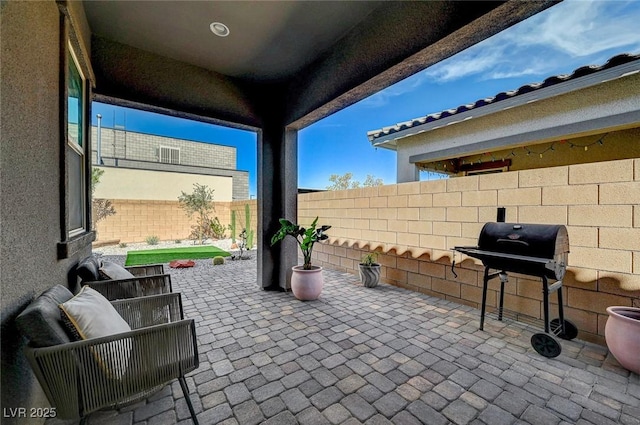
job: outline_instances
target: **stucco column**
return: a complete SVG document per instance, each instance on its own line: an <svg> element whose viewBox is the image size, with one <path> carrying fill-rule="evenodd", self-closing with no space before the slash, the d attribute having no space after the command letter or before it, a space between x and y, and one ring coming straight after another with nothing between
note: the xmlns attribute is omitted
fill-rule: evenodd
<svg viewBox="0 0 640 425"><path fill-rule="evenodd" d="M415 182L420 180L420 176L418 167L414 164L409 162L409 156L405 154L399 147L397 153L397 183Z"/></svg>
<svg viewBox="0 0 640 425"><path fill-rule="evenodd" d="M272 247L270 243L271 238L280 226L279 218L287 218L295 223L297 219L297 130L288 130L284 126L267 122L259 133L258 138L258 163L257 167L258 177L258 206L258 285L264 289L281 289L288 290L290 286L291 267L297 263L297 244L290 238Z"/></svg>

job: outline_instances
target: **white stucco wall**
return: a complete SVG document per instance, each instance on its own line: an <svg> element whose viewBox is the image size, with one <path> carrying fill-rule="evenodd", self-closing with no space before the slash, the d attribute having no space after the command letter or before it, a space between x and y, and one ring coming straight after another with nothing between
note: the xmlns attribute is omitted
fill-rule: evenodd
<svg viewBox="0 0 640 425"><path fill-rule="evenodd" d="M95 198L112 199L149 200L157 200L176 201L181 192L192 193L194 182L214 189L214 201L232 201L233 178L228 177L145 170L139 170L109 167L95 167L105 170L94 193Z"/></svg>

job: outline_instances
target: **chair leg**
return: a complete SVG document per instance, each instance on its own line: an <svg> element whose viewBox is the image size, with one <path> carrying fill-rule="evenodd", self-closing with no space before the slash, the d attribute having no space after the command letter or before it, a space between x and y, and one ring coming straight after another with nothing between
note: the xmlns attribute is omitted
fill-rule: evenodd
<svg viewBox="0 0 640 425"><path fill-rule="evenodd" d="M192 417L193 424L195 425L199 425L198 420L197 420L195 411L192 404L188 390L188 388L184 376L182 376L178 378L178 379L180 383L182 391Z"/></svg>

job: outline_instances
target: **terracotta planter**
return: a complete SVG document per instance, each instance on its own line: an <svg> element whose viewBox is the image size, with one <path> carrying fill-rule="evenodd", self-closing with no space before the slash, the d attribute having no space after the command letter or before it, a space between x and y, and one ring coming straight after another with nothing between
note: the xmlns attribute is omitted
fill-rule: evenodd
<svg viewBox="0 0 640 425"><path fill-rule="evenodd" d="M607 308L607 312L609 315L605 328L605 337L607 345L610 351L619 363L625 368L640 375L640 308L617 306L612 306Z"/></svg>
<svg viewBox="0 0 640 425"><path fill-rule="evenodd" d="M361 281L364 287L372 288L377 286L380 280L381 267L378 263L370 266L359 264L359 273Z"/></svg>
<svg viewBox="0 0 640 425"><path fill-rule="evenodd" d="M295 266L291 268L293 272L291 279L291 288L294 295L297 299L305 301L308 300L314 300L318 298L322 291L324 282L323 283L322 267L318 266L314 266L309 270L304 270L302 266Z"/></svg>

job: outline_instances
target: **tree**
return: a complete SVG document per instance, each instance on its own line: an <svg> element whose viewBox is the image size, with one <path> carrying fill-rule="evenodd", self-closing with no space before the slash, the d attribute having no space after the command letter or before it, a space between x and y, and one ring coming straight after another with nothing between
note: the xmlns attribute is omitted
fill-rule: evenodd
<svg viewBox="0 0 640 425"><path fill-rule="evenodd" d="M93 221L92 226L94 231L98 222L109 216L116 214L116 211L109 199L96 199L94 196L94 192L104 172L104 170L96 168L92 168L91 183L92 212Z"/></svg>
<svg viewBox="0 0 640 425"><path fill-rule="evenodd" d="M178 199L180 205L185 211L190 218L197 214L197 221L193 227L193 233L202 245L206 236L209 234L211 227L211 221L209 218L209 212L215 210L213 202L213 196L214 190L205 185L201 185L198 183L194 183L194 189L192 193L188 194L182 191Z"/></svg>
<svg viewBox="0 0 640 425"><path fill-rule="evenodd" d="M384 184L382 179L376 178L372 175L368 175L363 184L356 180L352 181L353 173L348 172L343 175L332 174L329 178L329 181L334 183L326 188L329 190L338 190L353 189L361 187L369 187L380 186Z"/></svg>

